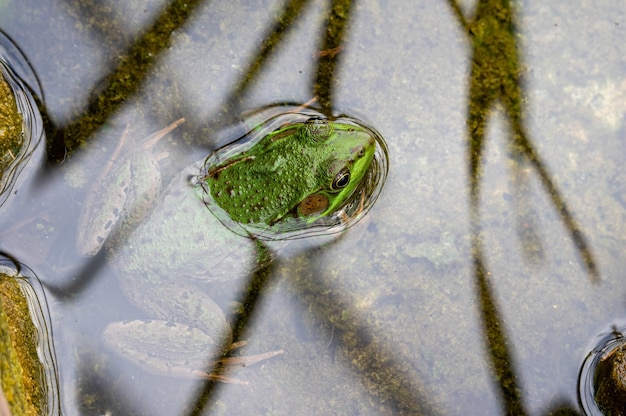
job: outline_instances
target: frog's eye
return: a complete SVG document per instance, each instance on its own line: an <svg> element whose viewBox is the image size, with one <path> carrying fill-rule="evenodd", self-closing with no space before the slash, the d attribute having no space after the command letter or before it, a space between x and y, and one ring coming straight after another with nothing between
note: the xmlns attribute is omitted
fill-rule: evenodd
<svg viewBox="0 0 626 416"><path fill-rule="evenodd" d="M312 116L306 120L305 124L310 125L312 125L325 124L326 122L322 117L318 116Z"/></svg>
<svg viewBox="0 0 626 416"><path fill-rule="evenodd" d="M330 126L325 118L317 116L313 116L308 119L304 124L307 131L310 137L315 140L322 140L327 138L330 134Z"/></svg>
<svg viewBox="0 0 626 416"><path fill-rule="evenodd" d="M343 188L347 186L350 182L350 172L347 168L343 168L343 169L339 171L333 180L331 184L331 190L335 191Z"/></svg>

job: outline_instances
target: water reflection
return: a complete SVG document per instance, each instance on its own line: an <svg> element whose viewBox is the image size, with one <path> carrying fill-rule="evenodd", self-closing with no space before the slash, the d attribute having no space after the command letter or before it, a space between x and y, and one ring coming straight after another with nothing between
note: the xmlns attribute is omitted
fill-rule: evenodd
<svg viewBox="0 0 626 416"><path fill-rule="evenodd" d="M50 156L55 161L75 152L81 140L93 142L96 152L103 152L114 145L100 140L103 137L118 138L127 123L131 123L135 139L160 128L182 115L190 120L175 139L163 144L162 151L189 150L178 139L203 143L207 151L220 146L209 132L230 124L241 109L283 98L302 101L316 95L325 113L334 113L338 102L354 101L355 109L368 102L370 115L380 114L376 124L391 132L395 161L420 173L428 146L422 141L430 124L447 125L452 120L447 110L445 116L435 116L425 109L446 92L443 85L426 76L419 66L429 66L430 59L409 48L410 42L398 42L403 21L376 2L297 2L273 3L267 9L272 11L250 15L250 10L223 10L223 6L213 2L169 2L156 13L148 10L155 19L145 30L133 36L119 30L128 22L120 22L120 14L89 2L56 2L73 18L66 28L89 26L98 35L93 48L108 56L117 66L94 87L88 104L74 97L61 97L57 102L75 102L74 117L66 123L59 120ZM381 227L381 220L366 228L369 236L381 236L380 246L358 258L363 262L351 268L319 271L316 268L322 250L310 249L301 268L287 269L283 263L274 263L244 281L245 289L238 288L236 295L223 289L225 299L238 298L237 304L226 306L237 311L232 319L236 338L254 338L254 325L268 308L266 301L272 297L272 275L279 274L303 320L320 322L321 353L301 334L288 339L289 330L272 335L283 324L284 316L267 318L274 342L266 342L262 348L287 348L285 357L247 373L254 387L231 395L239 405L256 399L267 413L280 413L277 403L299 402L279 409L302 409L305 403L324 403L331 398L341 409L434 414L462 412L466 397L475 393L480 409L490 408L489 381L467 388L466 376L479 378L480 363L468 371L460 361L481 355L470 347L473 334L478 329L465 323L472 320L471 312L462 311L450 321L448 317L458 311L454 305L462 305L462 295L449 282L462 279L463 234L462 226L453 230L452 262L437 264L437 271L419 276L415 264L433 259L418 253L402 265L398 254L412 253L392 231L373 232ZM170 401L167 412L219 410L219 406L231 406L225 386L208 383L202 386L178 388L186 382L162 382L145 377L135 369L104 359L97 341L105 322L127 316L128 304L109 295L117 290L103 255L76 270L74 258L63 254L62 247L70 245L56 235L73 235L75 218L83 196L77 188L61 187L62 198L52 199L48 193L38 196L40 212L57 201L62 208L56 212L51 252L41 255L33 249L33 256L43 264L55 262L50 274L54 278L45 280L64 306L68 330L89 334L75 340L79 352L71 351L67 365L79 368L76 377L70 378L80 389L73 405L91 411L118 408L145 413L161 410L155 400ZM586 240L572 218L570 207L548 178L551 178L523 131L519 71L522 66L516 56L503 71L506 81L485 92L475 80L467 82L471 100L468 118L477 123L468 135L475 152L471 173L479 172L485 152L484 138L486 107L498 100L521 108L511 110L514 199L520 214L519 231L527 257L537 263L550 260L546 253L550 245L541 244L533 208L524 195L529 175L520 172L537 172L592 277L599 272ZM521 364L517 368L509 360L518 358L512 353L512 336L507 336L502 318L502 305L496 302L485 248L476 238L472 239L475 245L474 282L476 284L474 299L481 299L482 334L491 349L492 382L500 388L501 400L512 411L529 413L525 395L520 391ZM471 25L459 14L457 16L468 34L472 25L472 42L477 39L473 77L489 66L483 63L491 58L481 54L491 47L490 31L505 28L504 53L496 47L494 52L507 60L520 39L509 36L509 27L490 21L492 2L482 2ZM281 75L298 72L305 66L294 50L305 50L316 41L301 36L296 48L288 49L288 35L299 32L309 17L305 12L324 6L314 32L323 39L313 61L312 76L303 82L294 75L289 82L303 84L302 91L285 93L291 86ZM406 218L397 228L407 227L407 233L422 234L425 223L419 216L436 216L418 208L424 200L421 190L447 186L421 185L407 179L409 168L402 172L407 196L393 194L394 210ZM353 285L345 291L337 283L340 274L348 274L346 280L366 280L365 273L384 287L394 280L395 267L369 265L386 255L415 282L389 288L386 293L371 302L370 289L361 297L351 297ZM397 56L382 66L372 65L361 85L351 85L347 97L338 96L340 64L350 63L350 53L359 55L352 61L372 61L386 55L374 50L383 47ZM473 233L475 238L481 230L478 195L485 186L476 175L472 183ZM429 23L438 30L451 20L444 12L430 23L418 18L427 14L425 9L412 9L410 31ZM361 43L355 53L347 41L365 21L365 29L382 44ZM380 308L381 305L392 311L379 333L363 307ZM572 403L558 397L542 407L562 414L575 414ZM250 41L242 29L229 30L228 25L263 26L261 40ZM452 55L453 38L432 30L428 43L447 42L441 55ZM341 262L350 263L342 244L328 245L326 253ZM190 89L218 109L206 113L186 95ZM150 382L151 391L136 395L138 380ZM71 48L72 39L59 29L58 42ZM277 77L270 70L268 83L264 75L275 65L288 68ZM14 245L21 245L21 234L3 233ZM429 304L441 303L442 314L433 318ZM412 148L397 150L403 136L409 136ZM192 56L217 51L207 61L194 60ZM220 88L208 88L199 81L222 86L226 93L219 99ZM180 49L203 43L203 48L180 54ZM265 85L270 100L263 93L255 95L255 87ZM339 241L350 241L354 233L364 232L360 226ZM49 170L66 170L72 159ZM433 146L453 148L453 143L434 142ZM554 356L562 352L560 349L545 351L540 354ZM212 20L202 16L201 9L219 17ZM348 369L348 377L336 377L344 365ZM434 200L455 189L432 193ZM446 177L460 176L454 169L446 169ZM448 304L438 293L453 293ZM285 51L296 57L276 60ZM87 166L104 166L103 157ZM230 42L233 33L239 33L238 42ZM29 211L20 212L20 220L31 215ZM75 295L86 294L82 305ZM81 69L99 65L88 61ZM506 19L513 19L508 9L503 12ZM292 325L306 333L306 325ZM370 13L370 20L359 20L364 14ZM310 413L322 412L314 404ZM436 4L424 3L423 8L436 7ZM321 390L334 397L320 397ZM167 95L172 91L183 91L180 95ZM180 404L191 396L197 400ZM314 390L323 383L328 389ZM148 86L156 78L157 88ZM386 229L399 223L385 223ZM51 66L49 73L62 69ZM411 64L403 68L403 58ZM46 242L36 238L37 246ZM239 18L224 18L231 13ZM317 378L308 380L310 372Z"/></svg>
<svg viewBox="0 0 626 416"><path fill-rule="evenodd" d="M506 414L527 415L518 381L516 363L510 348L511 344L505 331L499 306L493 292L492 278L485 260L480 213L480 193L482 178L483 153L485 146L487 124L498 100L503 106L510 127L508 147L518 172L522 166L529 164L535 169L556 210L564 223L591 279L596 279L600 276L593 255L584 235L575 221L558 189L524 127L524 104L521 78L522 72L516 39L518 28L513 4L509 1L491 0L479 0L472 21L466 20L458 3L450 0L449 4L462 27L467 33L472 45L472 60L469 82L469 97L467 123L471 236L475 281L484 334L494 379L499 388L501 404ZM528 247L538 245L532 219L526 225L532 230L521 235L531 237L522 242L527 253L536 250ZM567 411L576 413L573 407L568 407Z"/></svg>
<svg viewBox="0 0 626 416"><path fill-rule="evenodd" d="M119 64L109 73L93 93L85 107L88 111L82 116L62 125L48 125L50 141L49 147L50 151L49 156L52 160L61 161L74 151L82 141L94 136L98 129L103 125L130 99L138 92L155 65L157 57L169 46L172 33L187 21L201 0L171 1L149 27L124 51L120 52L118 60ZM73 3L70 7L77 7L76 11L87 19L95 19L105 23L110 21L105 14L106 8L93 7L97 4L89 2L78 8L78 3ZM104 40L111 41L110 37L119 35L114 26L107 26Z"/></svg>
<svg viewBox="0 0 626 416"><path fill-rule="evenodd" d="M172 34L182 27L193 14L194 10L204 3L200 0L176 1L170 2L163 8L150 26L131 44L123 51L119 51L119 63L94 90L89 102L85 107L87 111L80 117L58 126L48 125L51 141L49 158L59 161L71 154L85 138L89 138L117 112L125 102L140 92L142 85L154 69L158 56L170 47ZM306 0L291 0L281 8L281 13L276 19L274 24L261 39L257 50L239 79L234 82L218 113L205 120L216 131L236 121L236 115L242 111L241 103L242 99L260 76L274 54L280 49L286 35L304 15L304 11L310 2ZM338 64L346 27L349 22L352 1L333 1L326 21L327 25L318 32L325 34L318 58L316 77L313 81L312 96L316 97L325 115L333 114L332 90L335 68ZM107 23L106 10L88 2L80 7L72 4L72 8L77 7L75 11L89 19ZM107 25L99 28L102 41L116 45L120 43L114 25ZM178 114L174 116L189 118L189 114ZM201 132L199 128L194 132L196 136Z"/></svg>

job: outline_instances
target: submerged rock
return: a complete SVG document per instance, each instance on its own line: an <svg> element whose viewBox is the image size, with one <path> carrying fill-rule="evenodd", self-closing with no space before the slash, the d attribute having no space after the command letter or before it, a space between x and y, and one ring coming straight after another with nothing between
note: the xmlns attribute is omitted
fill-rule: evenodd
<svg viewBox="0 0 626 416"><path fill-rule="evenodd" d="M622 343L609 352L598 362L594 376L595 398L596 402L602 411L607 415L620 416L626 415L626 346Z"/></svg>
<svg viewBox="0 0 626 416"><path fill-rule="evenodd" d="M46 414L46 390L43 365L39 359L37 352L38 331L32 321L27 300L16 278L0 272L0 379L5 398L13 415L39 415Z"/></svg>
<svg viewBox="0 0 626 416"><path fill-rule="evenodd" d="M0 183L2 183L6 171L14 162L16 158L20 153L24 140L22 129L23 123L22 115L18 112L16 101L13 92L0 72Z"/></svg>

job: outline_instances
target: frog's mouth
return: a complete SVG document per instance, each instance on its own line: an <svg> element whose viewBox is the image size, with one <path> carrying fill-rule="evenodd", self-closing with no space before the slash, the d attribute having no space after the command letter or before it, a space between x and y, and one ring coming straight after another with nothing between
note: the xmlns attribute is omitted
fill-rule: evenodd
<svg viewBox="0 0 626 416"><path fill-rule="evenodd" d="M263 240L280 240L295 239L319 235L323 235L341 232L355 224L363 218L375 203L384 185L388 172L389 159L387 146L382 136L372 127L362 122L346 116L340 116L332 119L338 122L355 125L362 129L367 130L375 142L375 151L369 167L357 187L352 190L352 194L345 199L343 203L328 210L317 207L309 208L321 214L302 217L298 211L300 204L276 221L270 224L258 223L245 224L234 221L226 211L220 207L212 197L207 184L200 179L208 174L208 166L215 166L215 160L220 157L210 156L204 164L203 169L199 176L199 184L203 190L202 199L209 210L225 226L235 233L247 237L257 238ZM314 110L309 109L297 113L297 117L310 117L314 115L325 116ZM316 198L316 194L311 194L309 203L314 204L324 204L323 198ZM282 115L279 115L268 121L268 125L276 124ZM226 148L226 156L221 156L222 160L235 152ZM294 116L294 113L284 113L288 116ZM241 147L237 147L237 151L241 151Z"/></svg>

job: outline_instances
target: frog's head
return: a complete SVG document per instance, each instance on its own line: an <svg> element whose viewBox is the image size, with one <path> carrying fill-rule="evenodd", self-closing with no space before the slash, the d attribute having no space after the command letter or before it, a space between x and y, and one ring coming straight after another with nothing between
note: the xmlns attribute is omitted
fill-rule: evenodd
<svg viewBox="0 0 626 416"><path fill-rule="evenodd" d="M359 126L338 122L330 122L318 117L312 117L300 127L300 134L312 143L319 144L316 162L312 165L317 168L315 174L318 179L317 183L318 189L309 188L305 197L297 204L296 211L297 216L308 221L313 221L321 217L330 215L340 208L351 197L362 182L372 162L376 148L375 138L365 129Z"/></svg>
<svg viewBox="0 0 626 416"><path fill-rule="evenodd" d="M282 221L295 218L306 224L331 215L343 207L363 182L374 158L377 142L373 131L346 118L331 121L321 116L315 116L302 121L285 124L264 135L250 147L218 163L206 167L205 180L216 203L237 223L264 226L271 226Z"/></svg>

